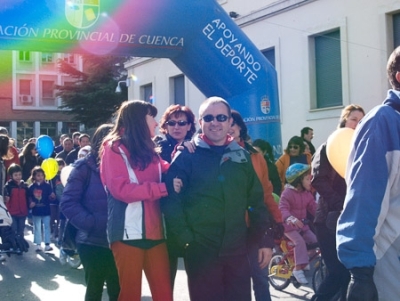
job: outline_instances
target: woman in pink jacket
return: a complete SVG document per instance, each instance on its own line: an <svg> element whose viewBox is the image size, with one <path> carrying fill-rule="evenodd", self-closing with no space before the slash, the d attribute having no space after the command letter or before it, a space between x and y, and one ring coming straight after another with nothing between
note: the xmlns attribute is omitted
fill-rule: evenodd
<svg viewBox="0 0 400 301"><path fill-rule="evenodd" d="M118 111L115 127L104 140L101 155L100 173L102 181L109 195L108 200L108 238L117 266L121 289L118 301L139 301L141 297L141 285L142 271L144 270L149 283L154 301L168 301L172 299L167 251L163 233L163 226L159 203L159 199L168 195L165 184L161 182L161 176L169 167L168 163L160 159L155 149L155 145L151 138L155 136L155 130L157 123L154 119L157 113L157 108L147 102L137 100L124 102Z"/></svg>

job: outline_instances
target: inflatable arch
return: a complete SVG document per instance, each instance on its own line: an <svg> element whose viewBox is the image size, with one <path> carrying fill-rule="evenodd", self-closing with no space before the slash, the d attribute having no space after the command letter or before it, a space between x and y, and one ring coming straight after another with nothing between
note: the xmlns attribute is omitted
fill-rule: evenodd
<svg viewBox="0 0 400 301"><path fill-rule="evenodd" d="M262 54L215 0L35 0L0 0L0 49L51 52L92 53L101 55L107 54L127 56L169 58L207 97L216 95L224 98L236 109L240 111L248 126L251 138L262 138L268 140L276 149L280 149L281 142L280 119L276 71Z"/></svg>

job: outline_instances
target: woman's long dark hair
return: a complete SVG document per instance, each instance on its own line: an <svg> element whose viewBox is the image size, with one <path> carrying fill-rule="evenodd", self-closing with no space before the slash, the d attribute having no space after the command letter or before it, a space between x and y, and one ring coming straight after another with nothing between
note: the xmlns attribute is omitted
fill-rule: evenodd
<svg viewBox="0 0 400 301"><path fill-rule="evenodd" d="M140 100L131 100L123 102L117 113L116 123L110 134L103 140L112 142L113 147L118 140L128 149L130 158L134 168L138 168L143 171L150 163L154 161L157 156L155 149L155 144L152 139L146 120L146 114L155 117L157 114L157 108L150 103Z"/></svg>
<svg viewBox="0 0 400 301"><path fill-rule="evenodd" d="M5 157L7 155L8 151L9 139L7 135L1 134L0 135L0 158Z"/></svg>
<svg viewBox="0 0 400 301"><path fill-rule="evenodd" d="M113 128L115 124L101 124L96 130L92 137L91 144L91 152L96 160L98 164L100 160L100 158L99 154L101 146L104 139L110 132Z"/></svg>
<svg viewBox="0 0 400 301"><path fill-rule="evenodd" d="M26 159L33 157L35 155L32 155L32 150L35 149L36 146L35 143L31 142L28 142L24 147L21 153Z"/></svg>

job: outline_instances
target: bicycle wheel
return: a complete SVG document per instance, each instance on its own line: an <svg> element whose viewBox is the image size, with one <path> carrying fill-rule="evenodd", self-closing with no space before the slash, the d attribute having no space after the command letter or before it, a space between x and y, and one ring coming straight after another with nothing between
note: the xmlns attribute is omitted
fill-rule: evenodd
<svg viewBox="0 0 400 301"><path fill-rule="evenodd" d="M287 260L283 259L283 255L281 254L277 254L272 257L268 266L269 274L269 281L272 286L276 289L278 290L282 290L286 288L290 283L290 266Z"/></svg>
<svg viewBox="0 0 400 301"><path fill-rule="evenodd" d="M326 272L326 267L322 259L323 258L320 258L316 267L313 273L312 280L312 285L314 292L318 292L317 291L325 277L326 277L327 271Z"/></svg>

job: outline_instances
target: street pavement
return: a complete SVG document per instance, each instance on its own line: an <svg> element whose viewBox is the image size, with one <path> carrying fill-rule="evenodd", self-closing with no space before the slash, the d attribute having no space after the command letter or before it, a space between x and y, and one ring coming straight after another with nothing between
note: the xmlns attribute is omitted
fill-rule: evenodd
<svg viewBox="0 0 400 301"><path fill-rule="evenodd" d="M58 259L59 255L59 250L52 244L54 251L47 253L42 252L36 253L32 243L33 239L31 229L28 225L25 238L29 241L30 247L29 251L21 256L13 255L7 258L5 262L0 263L0 301L58 301L71 300L75 301L84 300L85 288L84 274L81 266L77 269L72 268L68 265L61 265ZM304 285L297 289L291 284L283 291L278 291L271 287L270 290L273 301L278 300L309 300L313 294L311 286L311 281L312 271L308 271L306 275L309 281L309 285ZM187 280L182 261L180 261L174 291L174 301L189 301L187 285ZM152 301L151 294L145 277L143 274L142 293L141 301ZM108 300L105 288L102 301Z"/></svg>

